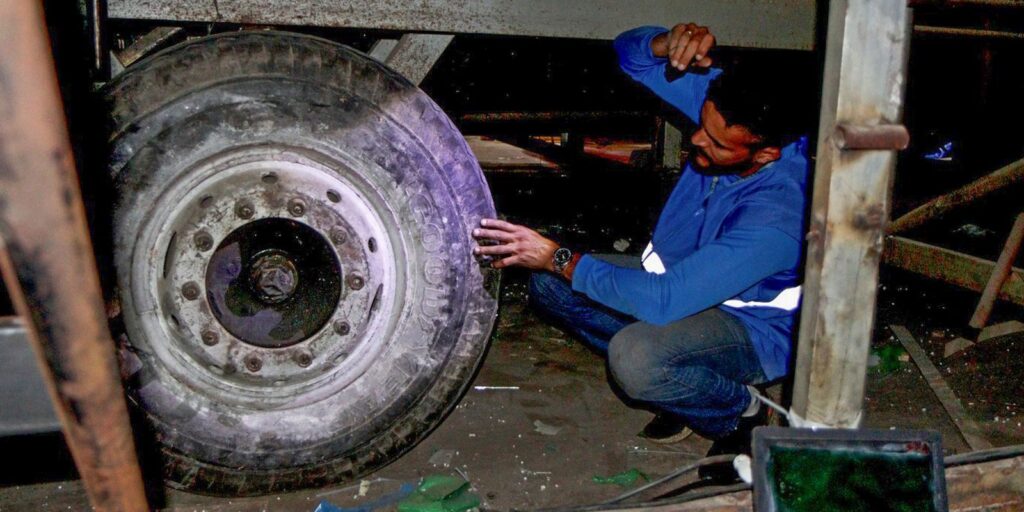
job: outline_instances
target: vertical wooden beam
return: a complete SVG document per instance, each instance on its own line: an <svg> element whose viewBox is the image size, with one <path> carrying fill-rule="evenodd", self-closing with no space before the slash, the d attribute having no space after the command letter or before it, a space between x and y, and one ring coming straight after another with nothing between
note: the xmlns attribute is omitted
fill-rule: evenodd
<svg viewBox="0 0 1024 512"><path fill-rule="evenodd" d="M901 117L909 34L910 13L904 0L834 0L830 3L817 162L814 181L803 301L793 397L793 411L810 422L837 427L855 428L860 421L880 259L882 254L885 225L889 215L892 175L896 154L894 150L842 148L833 137L838 125L863 128L898 123Z"/></svg>
<svg viewBox="0 0 1024 512"><path fill-rule="evenodd" d="M5 250L0 250L0 271L32 343L68 445L94 508L100 511L139 511L148 510L115 356L115 348L107 326L99 284L62 107L40 1L34 0L0 0L0 45L4 52L0 60L0 234Z"/></svg>

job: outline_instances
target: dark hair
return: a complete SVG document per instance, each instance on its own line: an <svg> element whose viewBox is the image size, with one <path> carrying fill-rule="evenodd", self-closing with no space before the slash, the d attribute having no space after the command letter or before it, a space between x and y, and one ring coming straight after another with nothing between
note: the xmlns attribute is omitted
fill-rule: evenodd
<svg viewBox="0 0 1024 512"><path fill-rule="evenodd" d="M760 146L782 147L811 131L813 114L816 110L818 94L810 86L813 80L803 78L774 66L746 62L723 65L724 72L713 80L708 90L707 101L712 101L728 125L741 125L761 139Z"/></svg>

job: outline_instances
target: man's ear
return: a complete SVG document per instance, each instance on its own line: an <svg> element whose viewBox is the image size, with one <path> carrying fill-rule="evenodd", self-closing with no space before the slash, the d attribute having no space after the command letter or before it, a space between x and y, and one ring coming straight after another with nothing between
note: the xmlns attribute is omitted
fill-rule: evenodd
<svg viewBox="0 0 1024 512"><path fill-rule="evenodd" d="M775 161L781 157L781 152L780 148L771 146L761 148L756 151L753 157L753 161L758 164L763 166Z"/></svg>

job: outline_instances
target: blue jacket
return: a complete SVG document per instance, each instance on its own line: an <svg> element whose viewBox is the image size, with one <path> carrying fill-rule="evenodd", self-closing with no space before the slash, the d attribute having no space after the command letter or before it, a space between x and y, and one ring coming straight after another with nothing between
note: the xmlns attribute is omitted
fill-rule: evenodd
<svg viewBox="0 0 1024 512"><path fill-rule="evenodd" d="M661 214L644 257L645 271L618 267L585 255L576 266L572 288L607 306L653 324L667 324L715 306L737 317L746 327L767 378L773 380L786 374L791 351L791 336L799 301L799 266L801 261L806 178L808 170L807 137L782 148L781 158L746 179L729 174L718 178L702 175L687 165ZM666 60L652 56L650 40L667 30L656 27L642 27L622 34L614 42L623 70L697 123L710 81L722 71L715 69L706 74L688 73L670 83L665 76Z"/></svg>

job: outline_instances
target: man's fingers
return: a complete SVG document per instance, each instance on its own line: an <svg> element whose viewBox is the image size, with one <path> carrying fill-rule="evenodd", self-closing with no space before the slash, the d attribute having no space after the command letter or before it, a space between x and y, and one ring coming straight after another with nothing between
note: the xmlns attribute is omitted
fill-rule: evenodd
<svg viewBox="0 0 1024 512"><path fill-rule="evenodd" d="M673 28L669 42L669 50L668 57L672 66L679 68L680 65L679 56L683 48L687 45L694 33L696 26L692 24L678 24Z"/></svg>
<svg viewBox="0 0 1024 512"><path fill-rule="evenodd" d="M682 61L682 54L691 40L692 32L684 32L680 38L677 44L670 54L671 65L681 70L685 69L686 62Z"/></svg>
<svg viewBox="0 0 1024 512"><path fill-rule="evenodd" d="M519 263L521 259L518 255L514 255L493 262L491 265L494 268L504 268Z"/></svg>
<svg viewBox="0 0 1024 512"><path fill-rule="evenodd" d="M514 253L516 248L515 244L503 244L499 245L489 245L478 246L474 249L474 253L480 255L501 255Z"/></svg>
<svg viewBox="0 0 1024 512"><path fill-rule="evenodd" d="M706 68L711 66L713 62L713 60L709 57L704 57L698 61L697 60L695 65Z"/></svg>
<svg viewBox="0 0 1024 512"><path fill-rule="evenodd" d="M698 49L699 41L698 37L691 38L687 45L680 51L679 61L682 69L684 69L690 65L694 59Z"/></svg>
<svg viewBox="0 0 1024 512"><path fill-rule="evenodd" d="M473 229L473 237L484 239L491 239L503 242L509 242L514 241L515 237L511 232L491 229Z"/></svg>
<svg viewBox="0 0 1024 512"><path fill-rule="evenodd" d="M513 231L521 228L521 226L497 219L483 219L480 221L480 225L485 228L489 228L501 230L506 231Z"/></svg>
<svg viewBox="0 0 1024 512"><path fill-rule="evenodd" d="M706 31L700 39L695 59L697 65L704 65L702 63L710 50L714 45L715 41L715 37Z"/></svg>

